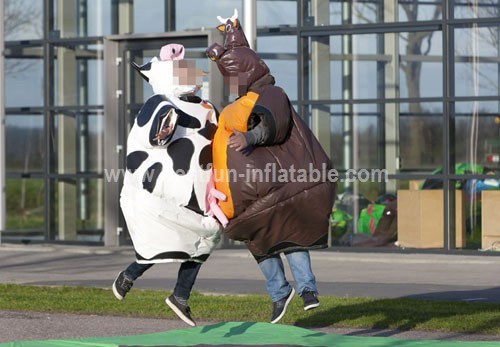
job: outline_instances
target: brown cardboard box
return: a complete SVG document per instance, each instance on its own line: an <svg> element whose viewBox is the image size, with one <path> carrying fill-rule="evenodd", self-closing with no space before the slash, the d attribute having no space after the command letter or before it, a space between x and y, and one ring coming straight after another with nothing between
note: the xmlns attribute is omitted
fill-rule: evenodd
<svg viewBox="0 0 500 347"><path fill-rule="evenodd" d="M500 190L488 190L486 191L482 191L481 195L482 217L482 249L489 249L500 250Z"/></svg>
<svg viewBox="0 0 500 347"><path fill-rule="evenodd" d="M416 248L444 248L444 243L443 233L444 227L444 199L442 190L398 190L397 194L398 208L398 242L401 247ZM456 192L456 221L455 248L463 248L465 245L465 214L463 192L458 190Z"/></svg>

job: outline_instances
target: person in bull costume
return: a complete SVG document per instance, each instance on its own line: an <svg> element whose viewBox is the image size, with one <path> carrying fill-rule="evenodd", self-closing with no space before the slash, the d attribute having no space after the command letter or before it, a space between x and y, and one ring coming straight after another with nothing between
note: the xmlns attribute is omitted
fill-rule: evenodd
<svg viewBox="0 0 500 347"><path fill-rule="evenodd" d="M232 93L236 93L240 97L222 110L213 146L213 160L216 179L216 188L227 196L226 201L220 201L220 207L230 221L223 231L231 239L243 241L256 260L266 279L266 288L274 304L270 323L277 323L283 316L296 291L286 279L281 254L285 254L295 281L298 295L302 298L305 311L319 306L318 291L310 260L309 250L327 247L329 219L335 197L336 184L327 179L318 179L318 174L328 172L332 169L331 162L311 131L296 113L283 89L277 87L268 67L249 46L235 11L234 15L226 19L218 17L221 24L217 27L223 34L223 47L216 43L206 49L207 56L216 63Z"/></svg>
<svg viewBox="0 0 500 347"><path fill-rule="evenodd" d="M133 67L152 85L155 94L146 101L135 120L127 140L126 172L120 198L120 203L136 253L136 261L119 273L112 287L115 298L123 300L135 281L139 277L155 263L181 262L173 294L166 299L167 305L185 322L192 326L196 325L187 302L201 265L208 258L220 239L221 224L212 216L219 215L223 224L227 222L215 203L215 197L224 198L213 189L211 144L217 125L217 113L212 104L199 98L196 93L201 87L202 71L196 68L193 61L184 60L184 46L176 44L170 44L163 47L160 53L161 61L156 58L141 66L132 63Z"/></svg>

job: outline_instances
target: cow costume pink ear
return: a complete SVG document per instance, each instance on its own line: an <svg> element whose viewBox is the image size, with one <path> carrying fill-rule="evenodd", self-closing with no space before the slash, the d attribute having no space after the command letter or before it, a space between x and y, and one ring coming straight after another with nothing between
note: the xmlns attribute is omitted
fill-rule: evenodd
<svg viewBox="0 0 500 347"><path fill-rule="evenodd" d="M180 44L169 44L162 47L160 53L160 58L162 61L181 60L184 58L185 52L184 46Z"/></svg>

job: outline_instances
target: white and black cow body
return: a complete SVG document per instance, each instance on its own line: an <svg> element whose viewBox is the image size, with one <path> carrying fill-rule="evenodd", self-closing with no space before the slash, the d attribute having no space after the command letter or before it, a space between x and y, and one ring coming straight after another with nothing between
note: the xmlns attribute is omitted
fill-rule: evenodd
<svg viewBox="0 0 500 347"><path fill-rule="evenodd" d="M212 174L211 144L216 128L215 110L211 104L196 97L191 96L187 98L156 94L147 100L140 111L130 132L127 143L127 167L120 199L121 207L134 245L138 263L181 262L189 260L203 262L215 247L220 238L221 226L213 217L206 215L206 202L207 186ZM173 134L160 146L154 139L159 129L158 124L166 113L178 116Z"/></svg>

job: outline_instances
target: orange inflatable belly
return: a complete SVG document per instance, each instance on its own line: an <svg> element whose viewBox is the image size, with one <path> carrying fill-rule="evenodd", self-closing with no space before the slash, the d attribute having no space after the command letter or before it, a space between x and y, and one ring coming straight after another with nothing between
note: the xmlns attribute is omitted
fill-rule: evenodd
<svg viewBox="0 0 500 347"><path fill-rule="evenodd" d="M227 197L227 201L220 201L220 207L228 219L234 218L234 211L233 202L230 189L229 181L227 157L227 142L229 138L233 133L233 129L243 132L247 132L247 127L248 119L259 95L253 92L249 92L224 108L221 113L219 119L218 128L215 135L213 143L213 165L215 177L215 183L216 189L224 193Z"/></svg>

